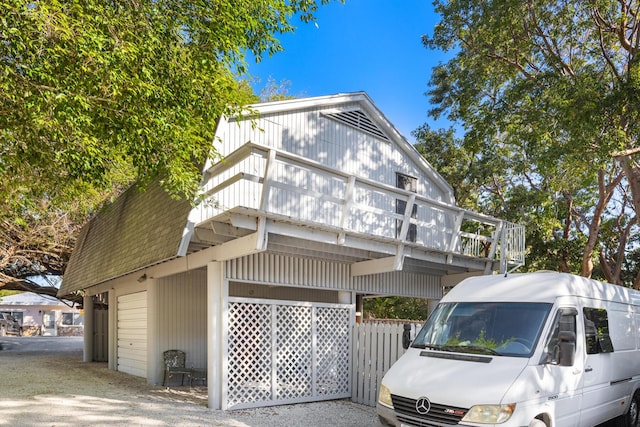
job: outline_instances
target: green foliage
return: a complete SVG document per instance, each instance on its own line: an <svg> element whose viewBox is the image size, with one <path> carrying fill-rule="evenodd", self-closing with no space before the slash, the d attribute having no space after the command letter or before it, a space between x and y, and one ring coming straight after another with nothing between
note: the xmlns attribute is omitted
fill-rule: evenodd
<svg viewBox="0 0 640 427"><path fill-rule="evenodd" d="M451 133L437 133L424 126L415 133L422 152L453 185L460 203L527 226L528 269L549 268L591 275L594 261L606 262L603 252L613 250L601 241L600 224L608 219L631 225L636 213L630 206L640 206L640 192L631 192L613 153L638 146L640 103L638 99L639 77L637 51L633 46L640 38L640 27L635 14L621 14L621 9L638 10L637 0L619 3L600 1L576 2L520 1L486 2L466 1L435 1L435 8L442 18L431 33L422 39L427 48L454 51L452 59L436 67L431 78L429 96L435 106L430 113L436 118L445 116L462 127L464 135L456 140ZM630 250L629 243L639 231L633 224L617 239L618 253ZM621 283L619 262L613 268L599 269L607 279Z"/></svg>
<svg viewBox="0 0 640 427"><path fill-rule="evenodd" d="M0 285L10 282L14 271L29 266L38 274L54 258L56 274L63 270L78 228L96 208L135 180L142 186L161 175L163 188L175 197L195 197L205 158L217 156L214 138L216 124L221 117L242 112L243 106L258 100L242 77L246 51L258 58L283 50L277 36L294 31L294 19L309 23L318 7L331 0L222 0L208 1L152 0L103 2L97 0L34 2L21 0L0 0L0 162L0 221L3 225ZM47 228L58 231L53 250L41 238ZM68 224L62 231L57 228L60 223Z"/></svg>
<svg viewBox="0 0 640 427"><path fill-rule="evenodd" d="M486 332L483 328L479 333L479 335L469 342L460 339L460 332L455 337L451 337L446 341L445 345L450 345L454 346L461 345L467 345L482 348L491 349L495 349L499 347L504 346L509 343L513 341L513 338L501 341L500 343L496 343L495 339L486 338Z"/></svg>
<svg viewBox="0 0 640 427"><path fill-rule="evenodd" d="M381 297L377 298L369 298L364 300L364 318L391 319L416 320L423 321L427 319L428 315L428 300L419 298L399 297Z"/></svg>
<svg viewBox="0 0 640 427"><path fill-rule="evenodd" d="M46 194L49 198L64 197L67 192L83 192L85 185L108 188L121 177L140 179L143 184L166 171L165 188L172 194L192 197L199 181L199 168L207 156L216 155L212 142L217 121L221 116L235 113L256 98L238 85L235 73L244 71L244 53L249 50L258 58L282 50L276 35L293 31L292 17L297 15L304 21L312 20L314 11L327 0L263 1L243 0L206 2L158 1L120 2L85 1L27 2L20 0L5 0L2 4L0 56L0 137L3 141L1 173L3 185L1 198L16 201L18 193L30 198Z"/></svg>
<svg viewBox="0 0 640 427"><path fill-rule="evenodd" d="M271 75L267 80L266 84L260 91L260 101L265 102L278 101L297 98L289 93L291 83L289 80L282 80L278 83Z"/></svg>
<svg viewBox="0 0 640 427"><path fill-rule="evenodd" d="M19 291L4 290L0 289L0 298L13 295L18 294L21 292Z"/></svg>

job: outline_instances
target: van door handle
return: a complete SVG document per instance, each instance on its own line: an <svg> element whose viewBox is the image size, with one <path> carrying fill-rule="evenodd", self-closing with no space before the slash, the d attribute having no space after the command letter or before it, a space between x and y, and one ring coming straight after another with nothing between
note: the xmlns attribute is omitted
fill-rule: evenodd
<svg viewBox="0 0 640 427"><path fill-rule="evenodd" d="M592 369L594 368L588 367L583 371L588 372L590 372L594 370Z"/></svg>

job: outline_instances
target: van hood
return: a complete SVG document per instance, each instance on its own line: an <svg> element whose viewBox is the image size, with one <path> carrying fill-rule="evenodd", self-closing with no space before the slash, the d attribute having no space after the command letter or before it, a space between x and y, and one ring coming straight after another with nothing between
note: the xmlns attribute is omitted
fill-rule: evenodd
<svg viewBox="0 0 640 427"><path fill-rule="evenodd" d="M383 384L389 388L391 394L413 399L426 397L433 403L465 408L480 404L488 404L511 403L501 401L512 384L529 363L529 358L478 355L415 349L411 347L390 369L383 378Z"/></svg>

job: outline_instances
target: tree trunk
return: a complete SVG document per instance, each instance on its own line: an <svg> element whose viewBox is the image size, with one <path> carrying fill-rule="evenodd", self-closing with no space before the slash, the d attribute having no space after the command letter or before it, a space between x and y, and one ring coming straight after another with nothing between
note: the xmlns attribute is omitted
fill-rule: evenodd
<svg viewBox="0 0 640 427"><path fill-rule="evenodd" d="M631 192L634 209L636 213L636 217L640 215L640 165L631 158L632 154L640 153L640 148L635 148L618 153L614 153L612 156L618 160L627 178ZM634 289L640 289L640 271L639 271L634 281L633 285Z"/></svg>
<svg viewBox="0 0 640 427"><path fill-rule="evenodd" d="M600 227L602 215L612 195L612 183L605 185L604 180L605 173L602 169L598 171L598 179L599 195L597 203L595 207L592 220L589 225L588 230L588 238L583 251L581 275L588 278L592 277L593 267L593 256L598 239L598 235Z"/></svg>

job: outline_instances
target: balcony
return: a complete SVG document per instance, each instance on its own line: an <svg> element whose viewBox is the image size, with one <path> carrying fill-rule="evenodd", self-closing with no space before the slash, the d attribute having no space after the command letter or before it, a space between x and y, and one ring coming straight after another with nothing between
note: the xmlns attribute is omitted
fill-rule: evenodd
<svg viewBox="0 0 640 427"><path fill-rule="evenodd" d="M267 250L293 254L344 260L352 263L352 275L361 275L401 270L453 272L474 271L512 271L525 263L525 227L471 211L371 180L351 175L297 155L249 142L206 170L204 191L190 218L194 230L185 251L191 252L218 245L217 259L229 259L234 256Z"/></svg>

